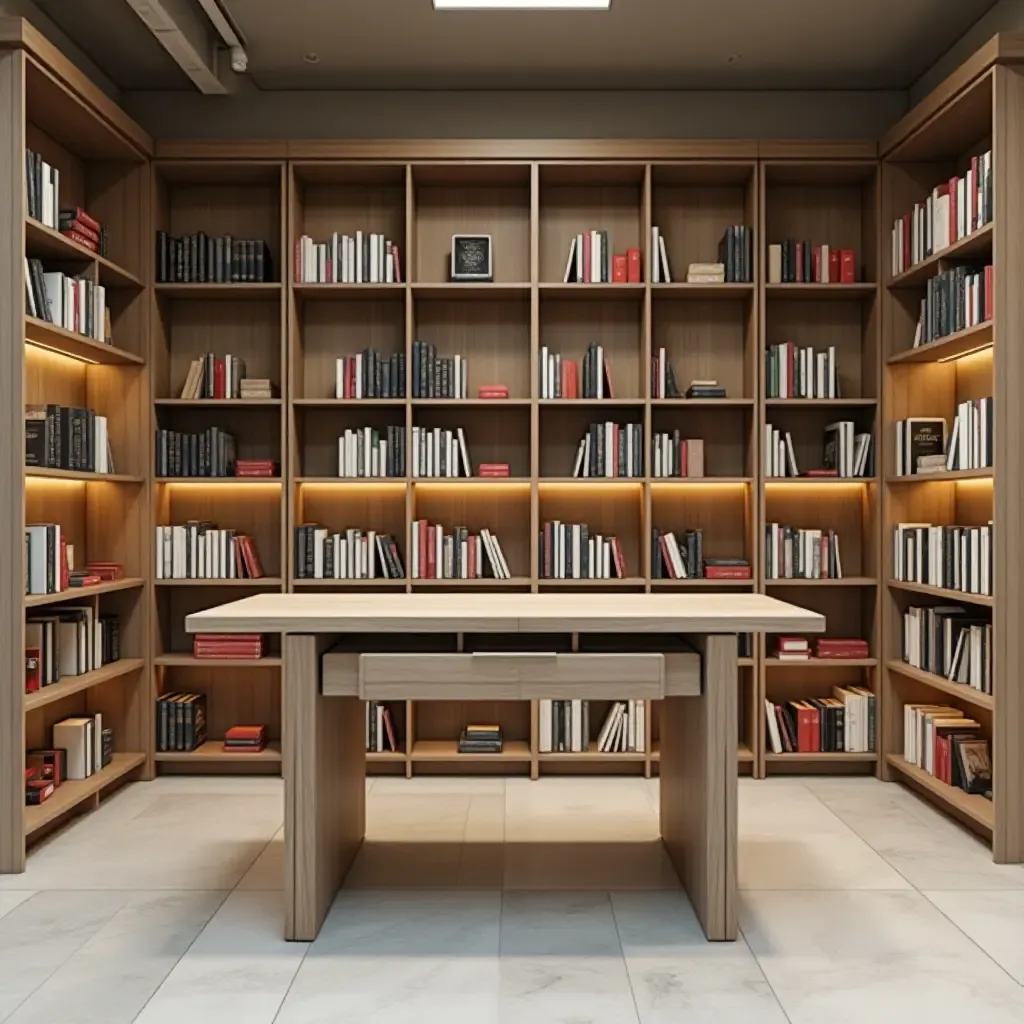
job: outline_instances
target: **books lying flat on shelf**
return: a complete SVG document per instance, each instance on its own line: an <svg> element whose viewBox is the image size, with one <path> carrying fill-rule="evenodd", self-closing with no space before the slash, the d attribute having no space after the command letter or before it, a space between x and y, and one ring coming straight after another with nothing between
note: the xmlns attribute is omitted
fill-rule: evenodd
<svg viewBox="0 0 1024 1024"><path fill-rule="evenodd" d="M503 748L502 729L496 724L470 724L465 727L460 736L457 752L465 754L493 753L500 754Z"/></svg>
<svg viewBox="0 0 1024 1024"><path fill-rule="evenodd" d="M732 283L749 283L753 281L753 228L746 225L733 225L726 229L718 245L718 262L725 266L725 281Z"/></svg>
<svg viewBox="0 0 1024 1024"><path fill-rule="evenodd" d="M238 357L226 353L222 358L213 353L206 353L205 355L192 361L179 397L185 400L214 399L240 399L242 386L246 373L245 362Z"/></svg>
<svg viewBox="0 0 1024 1024"><path fill-rule="evenodd" d="M509 398L509 389L507 385L492 384L478 386L478 398L484 400L501 400Z"/></svg>
<svg viewBox="0 0 1024 1024"><path fill-rule="evenodd" d="M562 399L611 399L615 398L610 367L605 356L604 348L595 342L590 342L583 358L577 363L549 350L546 345L542 347L539 364L540 383L540 396L541 400Z"/></svg>
<svg viewBox="0 0 1024 1024"><path fill-rule="evenodd" d="M610 422L592 424L579 445L572 474L574 478L608 478L639 477L643 475L642 424L621 424Z"/></svg>
<svg viewBox="0 0 1024 1024"><path fill-rule="evenodd" d="M777 638L774 657L781 661L805 661L810 659L810 643L805 638L781 636Z"/></svg>
<svg viewBox="0 0 1024 1024"><path fill-rule="evenodd" d="M433 398L460 399L468 397L467 378L468 374L467 359L462 355L446 358L438 358L436 345L420 341L412 341L412 398Z"/></svg>
<svg viewBox="0 0 1024 1024"><path fill-rule="evenodd" d="M653 283L672 283L672 276L663 234L657 226L653 226L651 242L651 279Z"/></svg>
<svg viewBox="0 0 1024 1024"><path fill-rule="evenodd" d="M691 284L715 284L726 283L726 267L724 263L716 262L714 263L692 263L687 266L686 283Z"/></svg>
<svg viewBox="0 0 1024 1024"><path fill-rule="evenodd" d="M857 478L873 475L873 466L871 458L871 435L867 433L855 433L856 428L853 421L838 421L825 427L823 469L828 473L834 472L836 476L843 478Z"/></svg>
<svg viewBox="0 0 1024 1024"><path fill-rule="evenodd" d="M991 596L993 576L992 522L981 526L934 525L921 523L898 523L894 528L894 577L897 581L920 584L973 594Z"/></svg>
<svg viewBox="0 0 1024 1024"><path fill-rule="evenodd" d="M477 476L483 478L508 478L510 475L510 465L507 463L482 463L478 468Z"/></svg>
<svg viewBox="0 0 1024 1024"><path fill-rule="evenodd" d="M336 532L315 524L306 524L294 528L294 573L296 579L404 579L406 574L397 541L392 535L350 528Z"/></svg>
<svg viewBox="0 0 1024 1024"><path fill-rule="evenodd" d="M155 526L156 579L210 579L261 578L265 575L253 539L229 529L219 529L211 522L194 520L181 525Z"/></svg>
<svg viewBox="0 0 1024 1024"><path fill-rule="evenodd" d="M399 748L397 742L392 713L390 708L385 702L371 701L365 701L365 751L379 753L388 752L397 752Z"/></svg>
<svg viewBox="0 0 1024 1024"><path fill-rule="evenodd" d="M681 396L672 362L667 357L665 348L659 348L656 355L651 361L651 394L653 399L677 398Z"/></svg>
<svg viewBox="0 0 1024 1024"><path fill-rule="evenodd" d="M913 210L895 219L891 235L891 263L893 276L904 272L916 264L942 251L992 221L993 214L992 151L988 151L972 158L964 175L953 177L935 187L925 200L914 204Z"/></svg>
<svg viewBox="0 0 1024 1024"><path fill-rule="evenodd" d="M72 277L58 271L44 272L41 260L25 258L26 314L101 343L111 343L110 319L103 286L82 278Z"/></svg>
<svg viewBox="0 0 1024 1024"><path fill-rule="evenodd" d="M869 658L869 645L867 641L860 638L816 638L815 643L815 655L818 659L831 660L860 660Z"/></svg>
<svg viewBox="0 0 1024 1024"><path fill-rule="evenodd" d="M991 320L994 300L993 266L982 267L960 266L952 270L937 274L927 282L926 296L923 300L913 343L915 349L957 332Z"/></svg>
<svg viewBox="0 0 1024 1024"><path fill-rule="evenodd" d="M809 241L798 241L787 239L782 242L769 244L768 265L768 283L795 283L850 284L857 282L857 259L855 250L835 248L827 244L816 244Z"/></svg>
<svg viewBox="0 0 1024 1024"><path fill-rule="evenodd" d="M36 668L32 679L26 666L26 687L33 686L37 690L56 683L64 678L86 674L118 660L120 656L120 622L118 616L98 615L92 605L78 606L67 605L56 608L45 614L34 614L26 617L25 632L26 657L30 651Z"/></svg>
<svg viewBox="0 0 1024 1024"><path fill-rule="evenodd" d="M296 284L307 283L400 283L402 279L399 246L383 234L357 231L354 236L340 235L334 231L326 242L315 242L312 237L304 234L295 242L294 257L294 279Z"/></svg>
<svg viewBox="0 0 1024 1024"><path fill-rule="evenodd" d="M59 210L59 232L79 245L101 256L107 256L107 239L105 227L80 207Z"/></svg>
<svg viewBox="0 0 1024 1024"><path fill-rule="evenodd" d="M277 475L278 468L277 463L269 459L235 459L234 476L238 478L270 478Z"/></svg>
<svg viewBox="0 0 1024 1024"><path fill-rule="evenodd" d="M511 579L511 573L497 536L487 528L480 529L479 533L471 533L467 527L456 525L448 535L440 524L429 524L425 518L412 522L410 559L413 579L480 579L488 576L495 579Z"/></svg>
<svg viewBox="0 0 1024 1024"><path fill-rule="evenodd" d="M158 698L156 704L156 752L191 752L207 741L207 705L205 693L167 693Z"/></svg>
<svg viewBox="0 0 1024 1024"><path fill-rule="evenodd" d="M157 231L156 283L254 283L274 281L272 254L264 239L239 239L229 235L210 237L203 231L179 238L170 237L165 231Z"/></svg>
<svg viewBox="0 0 1024 1024"><path fill-rule="evenodd" d="M685 396L688 399L719 399L727 397L727 391L725 387L719 385L716 380L693 380L688 387Z"/></svg>
<svg viewBox="0 0 1024 1024"><path fill-rule="evenodd" d="M243 378L239 384L239 397L244 400L270 399L274 397L272 384L269 378Z"/></svg>
<svg viewBox="0 0 1024 1024"><path fill-rule="evenodd" d="M748 580L752 579L752 571L749 562L742 558L704 558L703 575L705 579L714 580L725 580L729 579Z"/></svg>
<svg viewBox="0 0 1024 1024"><path fill-rule="evenodd" d="M406 365L404 353L395 353L385 357L373 349L368 348L352 356L336 358L335 397L339 399L406 398Z"/></svg>
<svg viewBox="0 0 1024 1024"><path fill-rule="evenodd" d="M263 634L194 634L193 639L193 658L205 660L259 660L264 656L265 650Z"/></svg>
<svg viewBox="0 0 1024 1024"><path fill-rule="evenodd" d="M903 707L904 758L938 780L969 793L990 796L992 784L990 746L980 723L966 716L958 709L942 705L908 704Z"/></svg>
<svg viewBox="0 0 1024 1024"><path fill-rule="evenodd" d="M766 397L773 399L828 399L841 397L838 367L835 346L829 346L827 351L816 351L813 346L798 346L793 341L769 346L766 355Z"/></svg>
<svg viewBox="0 0 1024 1024"><path fill-rule="evenodd" d="M556 520L544 523L539 535L538 556L538 572L541 579L601 579L624 578L627 574L624 552L617 537L593 533L586 524L564 523Z"/></svg>
<svg viewBox="0 0 1024 1024"><path fill-rule="evenodd" d="M538 706L538 753L584 753L591 750L591 701L581 699L569 700L541 699ZM640 752L646 751L646 724L645 701L641 700L611 701L593 744L596 753Z"/></svg>
<svg viewBox="0 0 1024 1024"><path fill-rule="evenodd" d="M651 579L674 579L701 578L704 573L703 544L703 530L687 530L680 541L674 533L652 529L651 550Z"/></svg>
<svg viewBox="0 0 1024 1024"><path fill-rule="evenodd" d="M384 478L405 476L405 430L404 426L387 426L384 433L375 428L346 429L344 435L338 438L338 478ZM416 438L416 431L420 428L414 428L414 443Z"/></svg>
<svg viewBox="0 0 1024 1024"><path fill-rule="evenodd" d="M671 477L704 478L704 439L681 439L679 430L675 430L671 433L657 433L652 438L652 455L651 460L653 477Z"/></svg>
<svg viewBox="0 0 1024 1024"><path fill-rule="evenodd" d="M951 434L945 469L952 471L987 468L993 466L994 411L992 397L959 403Z"/></svg>
<svg viewBox="0 0 1024 1024"><path fill-rule="evenodd" d="M895 425L896 449L896 475L902 476L928 472L935 472L945 469L946 453L946 420L940 417L915 417L896 421Z"/></svg>
<svg viewBox="0 0 1024 1024"><path fill-rule="evenodd" d="M92 409L67 407L54 404L27 404L25 408L25 465L30 466L107 474L115 472L108 430L108 417L96 414Z"/></svg>
<svg viewBox="0 0 1024 1024"><path fill-rule="evenodd" d="M216 478L235 476L237 442L234 435L214 426L198 433L187 433L171 430L157 429L155 439L155 472L157 477Z"/></svg>
<svg viewBox="0 0 1024 1024"><path fill-rule="evenodd" d="M639 247L631 247L624 253L612 254L608 234L606 230L589 230L574 237L570 245L562 283L641 283L641 257Z"/></svg>
<svg viewBox="0 0 1024 1024"><path fill-rule="evenodd" d="M801 529L768 522L765 526L765 579L838 579L843 577L839 546L839 536L833 530L811 529Z"/></svg>
<svg viewBox="0 0 1024 1024"><path fill-rule="evenodd" d="M440 478L471 477L473 473L464 432L460 426L454 430L414 426L412 430L411 473L414 478Z"/></svg>
<svg viewBox="0 0 1024 1024"><path fill-rule="evenodd" d="M50 164L42 158L40 154L30 149L26 149L26 208L29 217L52 229L57 229L60 206L60 169Z"/></svg>
<svg viewBox="0 0 1024 1024"><path fill-rule="evenodd" d="M266 725L237 725L231 727L226 731L223 743L223 752L231 754L252 754L261 752L267 746Z"/></svg>
<svg viewBox="0 0 1024 1024"><path fill-rule="evenodd" d="M902 615L902 660L913 667L944 677L950 682L958 682L987 694L992 694L992 628L991 615L983 615L956 605L912 606Z"/></svg>
<svg viewBox="0 0 1024 1024"><path fill-rule="evenodd" d="M765 703L767 734L772 753L870 753L876 750L875 694L863 686L833 686L831 696L776 703L766 698Z"/></svg>
<svg viewBox="0 0 1024 1024"><path fill-rule="evenodd" d="M52 728L52 747L66 751L64 766L65 780L84 780L103 768L112 756L112 733L105 743L103 720L101 712L86 716L67 718L54 724ZM106 744L110 746L109 753L105 748Z"/></svg>

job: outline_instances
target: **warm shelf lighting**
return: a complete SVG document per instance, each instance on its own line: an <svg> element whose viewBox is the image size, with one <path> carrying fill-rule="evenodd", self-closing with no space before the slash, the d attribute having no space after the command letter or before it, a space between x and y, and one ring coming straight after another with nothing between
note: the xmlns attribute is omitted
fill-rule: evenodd
<svg viewBox="0 0 1024 1024"><path fill-rule="evenodd" d="M557 10L564 11L587 10L610 10L611 0L433 0L435 10Z"/></svg>
<svg viewBox="0 0 1024 1024"><path fill-rule="evenodd" d="M26 338L25 341L30 347L51 356L77 363L89 365L100 365L98 361L78 355L72 355L52 346L46 345L34 340Z"/></svg>
<svg viewBox="0 0 1024 1024"><path fill-rule="evenodd" d="M937 360L937 362L943 364L962 360L984 353L991 353L993 348L993 343L989 342L972 349Z"/></svg>

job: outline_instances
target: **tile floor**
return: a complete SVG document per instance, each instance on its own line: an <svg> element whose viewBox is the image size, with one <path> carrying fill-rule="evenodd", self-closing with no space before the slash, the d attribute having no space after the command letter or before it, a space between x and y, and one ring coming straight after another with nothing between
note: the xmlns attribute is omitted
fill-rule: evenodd
<svg viewBox="0 0 1024 1024"><path fill-rule="evenodd" d="M431 779L370 781L367 842L316 943L281 941L281 786L276 779L165 779L127 789L35 851L25 875L0 877L0 1021L18 1024L220 1024L227 1019L253 1024L830 1024L965 1024L1024 1024L1024 866L995 866L984 847L904 789L864 779L742 781L740 809L741 941L707 945L657 841L657 781L615 779Z"/></svg>

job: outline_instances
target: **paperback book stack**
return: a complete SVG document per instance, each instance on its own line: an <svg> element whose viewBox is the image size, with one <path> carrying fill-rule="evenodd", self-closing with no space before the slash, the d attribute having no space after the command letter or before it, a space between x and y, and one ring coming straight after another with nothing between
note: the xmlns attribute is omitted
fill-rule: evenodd
<svg viewBox="0 0 1024 1024"><path fill-rule="evenodd" d="M335 231L325 242L317 242L304 233L295 244L294 257L295 283L367 284L398 283L402 282L399 246L381 234L357 231L354 236L340 235Z"/></svg>
<svg viewBox="0 0 1024 1024"><path fill-rule="evenodd" d="M593 423L579 445L572 475L576 478L630 478L643 476L643 424L620 424L612 422Z"/></svg>
<svg viewBox="0 0 1024 1024"><path fill-rule="evenodd" d="M731 283L749 283L753 281L754 258L753 253L753 228L747 225L733 225L726 230L718 244L718 262L725 266L725 281Z"/></svg>
<svg viewBox="0 0 1024 1024"><path fill-rule="evenodd" d="M983 267L960 266L938 274L927 282L926 297L922 300L921 309L913 344L914 349L992 319L994 299L993 266L988 265Z"/></svg>
<svg viewBox="0 0 1024 1024"><path fill-rule="evenodd" d="M68 407L54 404L30 404L25 406L25 465L106 474L115 473L111 446L109 441L107 417L96 414L92 409Z"/></svg>
<svg viewBox="0 0 1024 1024"><path fill-rule="evenodd" d="M641 283L641 260L639 247L631 247L623 253L612 254L607 230L591 230L576 235L570 245L563 278L563 283Z"/></svg>
<svg viewBox="0 0 1024 1024"><path fill-rule="evenodd" d="M621 543L617 537L592 533L586 524L564 523L556 520L544 523L539 535L538 558L539 577L545 579L602 579L623 578L627 575L625 559Z"/></svg>
<svg viewBox="0 0 1024 1024"><path fill-rule="evenodd" d="M857 281L857 266L856 251L852 249L838 249L825 244L815 244L809 241L798 241L787 239L780 243L769 245L768 283L796 283L851 284Z"/></svg>
<svg viewBox="0 0 1024 1024"><path fill-rule="evenodd" d="M64 764L64 780L86 780L111 762L113 754L113 730L103 726L103 717L100 712L86 716L67 718L52 725L52 749L65 751Z"/></svg>
<svg viewBox="0 0 1024 1024"><path fill-rule="evenodd" d="M384 433L373 427L349 429L338 440L338 477L343 478L384 478L405 476L405 426L387 426Z"/></svg>
<svg viewBox="0 0 1024 1024"><path fill-rule="evenodd" d="M196 659L207 660L259 660L265 655L264 636L260 634L196 634L193 638L193 655Z"/></svg>
<svg viewBox="0 0 1024 1024"><path fill-rule="evenodd" d="M479 579L483 578L510 579L511 574L498 538L487 527L474 534L465 526L456 526L447 535L440 524L431 524L422 519L412 522L411 541L412 579Z"/></svg>
<svg viewBox="0 0 1024 1024"><path fill-rule="evenodd" d="M654 477L659 478L675 477L700 478L704 477L704 439L681 439L679 430L674 430L671 434L659 433L652 436L652 472Z"/></svg>
<svg viewBox="0 0 1024 1024"><path fill-rule="evenodd" d="M156 476L161 477L181 477L190 478L227 477L235 475L237 446L235 436L215 426L198 433L185 433L173 430L157 429L155 441L155 454Z"/></svg>
<svg viewBox="0 0 1024 1024"><path fill-rule="evenodd" d="M493 724L466 725L460 736L458 750L459 754L501 754L503 747L502 732L500 726Z"/></svg>
<svg viewBox="0 0 1024 1024"><path fill-rule="evenodd" d="M687 266L686 284L721 284L726 283L726 267L724 263L718 262L714 263L692 263Z"/></svg>
<svg viewBox="0 0 1024 1024"><path fill-rule="evenodd" d="M971 158L970 166L963 175L951 177L948 181L936 186L924 201L915 203L913 210L896 219L891 234L892 249L891 254L892 274L897 275L966 237L991 222L993 213L992 152L988 151Z"/></svg>
<svg viewBox="0 0 1024 1024"><path fill-rule="evenodd" d="M917 417L896 421L896 474L902 476L943 472L946 468L946 422L944 418L932 417Z"/></svg>
<svg viewBox="0 0 1024 1024"><path fill-rule="evenodd" d="M157 699L156 718L156 748L158 752L192 752L207 741L207 707L205 694L183 692L166 694Z"/></svg>
<svg viewBox="0 0 1024 1024"><path fill-rule="evenodd" d="M194 520L181 525L157 526L155 530L156 579L228 579L261 578L265 575L252 537L231 530L218 528L211 522Z"/></svg>
<svg viewBox="0 0 1024 1024"><path fill-rule="evenodd" d="M841 397L835 347L831 346L825 351L817 351L811 346L799 346L792 342L769 346L766 356L766 397L772 399L828 399Z"/></svg>
<svg viewBox="0 0 1024 1024"><path fill-rule="evenodd" d="M988 694L992 694L992 619L953 604L925 607L912 606L904 613L902 627L902 657L907 664Z"/></svg>
<svg viewBox="0 0 1024 1024"><path fill-rule="evenodd" d="M678 398L682 397L680 392L672 363L667 357L665 348L659 348L657 354L651 361L651 396L655 399Z"/></svg>
<svg viewBox="0 0 1024 1024"><path fill-rule="evenodd" d="M179 397L187 400L210 399L240 399L242 395L241 385L246 373L245 362L238 357L227 354L220 358L214 353L207 353L202 357L192 361Z"/></svg>
<svg viewBox="0 0 1024 1024"><path fill-rule="evenodd" d="M267 746L266 725L237 725L231 727L226 731L223 743L223 752L227 754L257 754L263 751Z"/></svg>
<svg viewBox="0 0 1024 1024"><path fill-rule="evenodd" d="M179 238L170 237L165 231L157 231L156 283L222 283L226 284L270 282L274 280L272 256L264 239L239 239L229 235L210 237L203 231Z"/></svg>
<svg viewBox="0 0 1024 1024"><path fill-rule="evenodd" d="M542 347L539 365L540 381L540 396L542 400L561 399L611 399L615 398L610 368L605 355L604 348L595 342L591 342L579 364L549 350L546 346Z"/></svg>
<svg viewBox="0 0 1024 1024"><path fill-rule="evenodd" d="M817 658L823 660L863 660L869 658L869 646L867 641L861 638L817 638L815 642L815 653Z"/></svg>
<svg viewBox="0 0 1024 1024"><path fill-rule="evenodd" d="M987 468L993 465L992 457L994 426L993 398L987 397L976 400L969 400L959 404L950 439L945 468L952 471Z"/></svg>
<svg viewBox="0 0 1024 1024"><path fill-rule="evenodd" d="M356 355L336 358L336 398L350 400L355 399L406 398L405 353L394 353L389 356L383 356L375 350L367 348Z"/></svg>
<svg viewBox="0 0 1024 1024"><path fill-rule="evenodd" d="M838 535L833 530L801 529L776 523L767 523L765 527L765 579L838 579L843 577Z"/></svg>
<svg viewBox="0 0 1024 1024"><path fill-rule="evenodd" d="M672 283L671 270L663 234L657 226L653 226L651 242L651 277L652 283Z"/></svg>
<svg viewBox="0 0 1024 1024"><path fill-rule="evenodd" d="M959 709L942 705L906 704L903 709L904 759L940 781L969 793L991 798L992 782L991 751L981 723L966 716Z"/></svg>
<svg viewBox="0 0 1024 1024"><path fill-rule="evenodd" d="M294 528L294 574L296 579L405 579L405 570L397 542L392 535L354 529L336 532L315 524L308 524Z"/></svg>
<svg viewBox="0 0 1024 1024"><path fill-rule="evenodd" d="M727 389L715 380L692 380L684 396L688 399L721 399L727 397Z"/></svg>
<svg viewBox="0 0 1024 1024"><path fill-rule="evenodd" d="M463 428L459 427L454 430L413 426L412 431L411 470L413 478L442 478L469 477L473 475ZM404 456L403 452L403 472L404 476Z"/></svg>
<svg viewBox="0 0 1024 1024"><path fill-rule="evenodd" d="M872 691L860 686L833 686L831 696L776 703L769 699L765 700L767 733L772 753L870 753L875 751L875 697Z"/></svg>
<svg viewBox="0 0 1024 1024"><path fill-rule="evenodd" d="M775 659L779 661L806 661L810 659L810 642L805 638L797 637L779 636L776 643Z"/></svg>
<svg viewBox="0 0 1024 1024"><path fill-rule="evenodd" d="M509 389L507 385L498 384L478 385L478 398L482 400L504 400L509 398Z"/></svg>
<svg viewBox="0 0 1024 1024"><path fill-rule="evenodd" d="M596 753L643 752L646 748L646 727L645 702L641 700L615 701L610 704L601 725L596 742L591 743L591 702L586 700L555 700L543 699L539 701L538 740L538 752L542 754L559 753L584 753L593 749Z"/></svg>
<svg viewBox="0 0 1024 1024"><path fill-rule="evenodd" d="M463 399L468 397L467 377L468 373L466 356L459 355L448 358L438 358L435 345L415 340L412 344L412 398L425 398Z"/></svg>
<svg viewBox="0 0 1024 1024"><path fill-rule="evenodd" d="M481 463L478 469L478 475L480 478L501 479L507 479L510 475L510 465L507 463Z"/></svg>
<svg viewBox="0 0 1024 1024"><path fill-rule="evenodd" d="M949 526L914 523L898 523L894 529L894 572L896 580L986 596L992 595L993 567L992 522L982 526Z"/></svg>
<svg viewBox="0 0 1024 1024"><path fill-rule="evenodd" d="M244 400L260 400L273 398L273 385L269 378L250 378L246 377L239 382L239 397Z"/></svg>
<svg viewBox="0 0 1024 1024"><path fill-rule="evenodd" d="M110 315L106 305L105 287L83 278L69 276L60 271L46 272L39 259L25 257L26 314L101 343L111 343Z"/></svg>
<svg viewBox="0 0 1024 1024"><path fill-rule="evenodd" d="M365 701L365 751L374 753L397 752L398 748L391 709L384 702L370 701Z"/></svg>

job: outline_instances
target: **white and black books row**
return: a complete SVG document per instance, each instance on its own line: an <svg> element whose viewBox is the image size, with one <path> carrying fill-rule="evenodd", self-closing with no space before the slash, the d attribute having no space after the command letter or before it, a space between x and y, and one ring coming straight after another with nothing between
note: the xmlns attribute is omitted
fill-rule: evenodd
<svg viewBox="0 0 1024 1024"><path fill-rule="evenodd" d="M896 422L896 475L924 475L946 471L972 470L992 467L992 442L994 426L993 398L964 401L958 405L952 433L947 448L945 419L940 417L918 417Z"/></svg>
<svg viewBox="0 0 1024 1024"><path fill-rule="evenodd" d="M876 732L875 717L875 694L862 686L833 686L831 696L776 703L769 699L765 699L767 738L772 753L839 753L874 752Z"/></svg>
<svg viewBox="0 0 1024 1024"><path fill-rule="evenodd" d="M872 436L868 433L856 433L854 421L838 421L826 426L823 447L822 467L801 472L797 462L791 432L781 431L766 423L764 430L765 476L771 478L798 477L802 475L808 478L860 478L874 476Z"/></svg>
<svg viewBox="0 0 1024 1024"><path fill-rule="evenodd" d="M108 765L113 757L114 733L112 728L104 727L102 714L98 712L87 716L68 718L54 724L52 728L52 748L65 751L64 764L64 781L80 781L88 778Z"/></svg>
<svg viewBox="0 0 1024 1024"><path fill-rule="evenodd" d="M295 244L294 276L296 283L326 283L359 284L398 283L402 282L399 246L379 233L357 231L354 236L340 235L335 231L326 242L317 242L310 236L303 234Z"/></svg>
<svg viewBox="0 0 1024 1024"><path fill-rule="evenodd" d="M405 476L406 455L405 426L387 426L384 432L372 427L349 429L338 440L338 477L343 478L380 478ZM414 428L414 437L418 428Z"/></svg>
<svg viewBox="0 0 1024 1024"><path fill-rule="evenodd" d="M919 584L984 596L992 596L993 566L992 523L979 526L946 526L916 523L898 523L894 529L894 576L897 581Z"/></svg>
<svg viewBox="0 0 1024 1024"><path fill-rule="evenodd" d="M703 551L703 531L699 530L687 531L680 542L673 532L663 532L653 528L652 533L651 562L651 579L674 579L699 578L704 576Z"/></svg>
<svg viewBox="0 0 1024 1024"><path fill-rule="evenodd" d="M675 430L671 433L655 433L652 438L652 476L659 478L704 478L704 439L681 439L679 430Z"/></svg>
<svg viewBox="0 0 1024 1024"><path fill-rule="evenodd" d="M608 233L604 230L592 230L575 235L570 245L563 278L563 283L641 283L641 260L639 247L630 248L624 253L612 254Z"/></svg>
<svg viewBox="0 0 1024 1024"><path fill-rule="evenodd" d="M843 575L838 536L833 530L801 529L768 522L765 527L765 579L840 579Z"/></svg>
<svg viewBox="0 0 1024 1024"><path fill-rule="evenodd" d="M538 574L542 579L603 579L626 578L627 572L623 549L617 537L592 533L587 525L551 521L543 524L538 540Z"/></svg>
<svg viewBox="0 0 1024 1024"><path fill-rule="evenodd" d="M180 238L171 237L165 231L157 231L156 283L261 283L274 281L273 263L268 245L264 239L239 239L229 235L210 237L203 231Z"/></svg>
<svg viewBox="0 0 1024 1024"><path fill-rule="evenodd" d="M229 579L260 578L265 575L252 538L229 529L219 529L214 524L203 521L190 521L182 525L157 526L155 539L156 579Z"/></svg>
<svg viewBox="0 0 1024 1024"><path fill-rule="evenodd" d="M829 346L826 351L816 351L812 346L802 347L792 342L787 342L768 347L766 358L766 397L773 399L831 399L841 397L835 346Z"/></svg>
<svg viewBox="0 0 1024 1024"><path fill-rule="evenodd" d="M447 535L442 525L429 523L426 519L412 522L410 559L412 579L478 579L488 577L496 579L511 579L511 574L499 541L495 534L485 527L475 534L466 527L456 526Z"/></svg>
<svg viewBox="0 0 1024 1024"><path fill-rule="evenodd" d="M404 564L396 539L391 535L349 528L343 531L336 531L314 524L307 524L294 528L294 571L296 579L405 579Z"/></svg>
<svg viewBox="0 0 1024 1024"><path fill-rule="evenodd" d="M406 398L406 366L404 353L396 353L384 358L373 349L366 349L353 356L344 357L336 359L336 399Z"/></svg>
<svg viewBox="0 0 1024 1024"><path fill-rule="evenodd" d="M966 237L991 221L993 214L992 154L990 150L972 158L970 166L964 175L954 177L935 187L924 201L916 203L913 210L894 220L891 238L892 275L899 274Z"/></svg>
<svg viewBox="0 0 1024 1024"><path fill-rule="evenodd" d="M672 276L664 236L658 226L652 226L651 251L651 258L650 262L652 283L672 283Z"/></svg>
<svg viewBox="0 0 1024 1024"><path fill-rule="evenodd" d="M595 342L591 342L579 364L551 351L545 346L541 349L539 366L541 399L613 399L614 393L610 372L603 348Z"/></svg>
<svg viewBox="0 0 1024 1024"><path fill-rule="evenodd" d="M214 353L208 353L191 361L179 398L187 400L208 399L238 399L246 397L243 393L243 384L246 378L246 365L242 359L229 353L219 357Z"/></svg>
<svg viewBox="0 0 1024 1024"><path fill-rule="evenodd" d="M25 552L24 565L26 594L46 594L63 592L69 585L74 556L73 545L69 545L60 524L54 523L27 524L25 528Z"/></svg>
<svg viewBox="0 0 1024 1024"><path fill-rule="evenodd" d="M958 605L912 606L903 614L902 657L908 665L938 675L988 694L992 694L992 625L990 617L970 613Z"/></svg>
<svg viewBox="0 0 1024 1024"><path fill-rule="evenodd" d="M993 466L993 445L994 421L993 398L988 397L976 400L969 400L959 404L950 440L946 463L946 468L951 471L987 468Z"/></svg>
<svg viewBox="0 0 1024 1024"><path fill-rule="evenodd" d="M473 475L464 432L461 427L452 430L414 426L412 430L411 470L414 478L442 478L469 477Z"/></svg>
<svg viewBox="0 0 1024 1024"><path fill-rule="evenodd" d="M630 478L643 476L643 429L641 424L618 424L613 422L593 423L579 445L572 475L577 478Z"/></svg>
<svg viewBox="0 0 1024 1024"><path fill-rule="evenodd" d="M447 358L438 358L435 345L416 340L412 344L412 398L433 398L460 399L468 397L467 381L468 371L466 357L459 355Z"/></svg>
<svg viewBox="0 0 1024 1024"><path fill-rule="evenodd" d="M930 704L906 704L903 708L903 722L904 758L938 780L966 792L992 798L992 773L991 748L982 723L966 716L958 707Z"/></svg>
<svg viewBox="0 0 1024 1024"><path fill-rule="evenodd" d="M656 356L651 359L651 394L653 399L678 398L682 397L680 391L672 362L667 357L666 348L659 348Z"/></svg>
<svg viewBox="0 0 1024 1024"><path fill-rule="evenodd" d="M120 656L120 624L117 616L97 615L95 608L90 605L77 606L61 605L48 614L31 615L25 620L25 652L37 652L32 655L38 659L38 682L40 687L52 685L67 677L82 675L118 660Z"/></svg>
<svg viewBox="0 0 1024 1024"><path fill-rule="evenodd" d="M155 435L155 470L158 477L201 478L234 476L237 447L235 436L214 426L198 433L187 433L159 428Z"/></svg>
<svg viewBox="0 0 1024 1024"><path fill-rule="evenodd" d="M104 287L82 278L72 277L58 271L45 272L41 260L25 258L26 310L28 315L102 343L111 343L109 313L106 306Z"/></svg>
<svg viewBox="0 0 1024 1024"><path fill-rule="evenodd" d="M109 474L115 472L109 439L107 418L89 409L67 407L53 404L30 404L25 406L25 466Z"/></svg>
<svg viewBox="0 0 1024 1024"><path fill-rule="evenodd" d="M559 700L541 699L538 708L538 752L542 754L553 753L582 753L590 750L590 702L586 700ZM634 752L643 753L646 749L646 718L645 701L640 700L612 701L607 710L594 745L598 753Z"/></svg>
<svg viewBox="0 0 1024 1024"><path fill-rule="evenodd" d="M39 153L26 148L26 200L28 216L52 229L57 230L60 208L60 173L58 168L43 160Z"/></svg>
<svg viewBox="0 0 1024 1024"><path fill-rule="evenodd" d="M398 746L391 709L386 703L374 701L365 701L365 750L372 753L397 752Z"/></svg>
<svg viewBox="0 0 1024 1024"><path fill-rule="evenodd" d="M991 320L994 302L993 267L989 265L982 268L961 266L937 275L927 281L925 298L921 301L921 308L913 343L915 349L957 332Z"/></svg>

